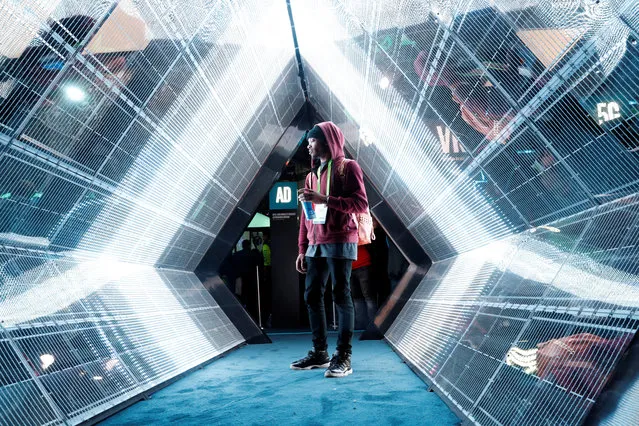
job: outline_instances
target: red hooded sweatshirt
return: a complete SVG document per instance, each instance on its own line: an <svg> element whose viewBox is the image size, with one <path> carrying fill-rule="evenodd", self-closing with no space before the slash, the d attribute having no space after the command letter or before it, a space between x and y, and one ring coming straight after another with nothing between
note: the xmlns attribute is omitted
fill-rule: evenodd
<svg viewBox="0 0 639 426"><path fill-rule="evenodd" d="M301 216L298 243L300 254L305 254L309 244L314 245L332 243L358 243L358 238L357 226L353 214L367 212L368 203L363 180L363 173L359 165L354 161L347 161L344 165L342 177L340 173L340 163L345 160L344 151L344 137L342 132L333 122L324 122L317 124L324 134L330 150L333 163L326 223L322 225L313 224L312 221L307 221L303 210ZM312 172L307 175L305 182L305 187L310 189L317 190L317 174ZM321 187L319 193L326 194L328 167L324 167L321 173Z"/></svg>

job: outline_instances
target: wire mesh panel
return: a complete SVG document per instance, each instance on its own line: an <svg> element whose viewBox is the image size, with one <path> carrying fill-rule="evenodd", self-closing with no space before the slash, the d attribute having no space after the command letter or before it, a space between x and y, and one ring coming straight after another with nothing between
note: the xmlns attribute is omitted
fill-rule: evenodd
<svg viewBox="0 0 639 426"><path fill-rule="evenodd" d="M3 319L1 340L3 397L2 424L33 424L68 421L75 423L91 417L106 409L193 367L237 345L243 338L193 273L156 269L152 267L103 260L73 261L67 258L56 260L14 255L3 257L3 282L0 314ZM41 407L32 405L38 400Z"/></svg>
<svg viewBox="0 0 639 426"><path fill-rule="evenodd" d="M183 268L196 264L213 238L266 157L303 102L290 46L290 26L285 8L273 2L260 3L260 14L255 2L197 2L186 8L135 2L62 2L47 9L35 4L3 4L12 23L24 21L23 27L7 35L2 48L0 103L2 183L2 235L57 251L76 249L147 264ZM173 246L173 253L166 253L167 245Z"/></svg>
<svg viewBox="0 0 639 426"><path fill-rule="evenodd" d="M598 208L580 215L538 228L454 258L434 289L426 293L419 289L411 300L412 306L404 310L387 335L389 341L405 354L470 417L481 424L578 424L610 375L615 364L638 326L637 259L636 229L638 217L637 198L633 197ZM421 287L434 288L427 276Z"/></svg>
<svg viewBox="0 0 639 426"><path fill-rule="evenodd" d="M0 424L76 424L241 344L243 337L192 273L256 173L304 101L297 75L286 4L279 1L225 1L165 2L63 0L50 2L0 2L0 21L4 30L0 38Z"/></svg>
<svg viewBox="0 0 639 426"><path fill-rule="evenodd" d="M542 225L636 192L637 173L635 80L637 48L633 2L600 2L587 7L565 2L554 6L547 2L403 2L399 5L386 2L317 1L295 9L305 60L310 69L312 94L322 113L351 130L350 148L385 197L400 207L398 213L434 259L442 259L537 225ZM322 17L323 32L312 32L314 13Z"/></svg>
<svg viewBox="0 0 639 426"><path fill-rule="evenodd" d="M566 2L540 1L406 1L402 2L318 0L293 7L301 48L309 74L310 91L320 113L346 129L348 147L372 181L435 263L387 334L388 340L474 423L490 425L539 424L578 424L583 420L637 328L638 278L637 225L638 144L637 99L637 5L634 1Z"/></svg>

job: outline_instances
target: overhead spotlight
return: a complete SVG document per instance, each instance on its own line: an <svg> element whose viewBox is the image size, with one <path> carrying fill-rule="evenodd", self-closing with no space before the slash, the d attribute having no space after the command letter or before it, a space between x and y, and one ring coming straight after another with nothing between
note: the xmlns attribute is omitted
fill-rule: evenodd
<svg viewBox="0 0 639 426"><path fill-rule="evenodd" d="M68 85L64 87L64 93L67 99L73 102L83 102L86 98L86 94L84 90L77 86L73 85Z"/></svg>
<svg viewBox="0 0 639 426"><path fill-rule="evenodd" d="M40 356L41 366L43 370L45 370L51 365L55 362L55 358L53 355L49 354L44 354Z"/></svg>
<svg viewBox="0 0 639 426"><path fill-rule="evenodd" d="M379 83L380 87L383 89L387 89L390 85L390 81L386 76L382 77Z"/></svg>
<svg viewBox="0 0 639 426"><path fill-rule="evenodd" d="M101 376L93 376L93 380L98 381L104 380L103 379L103 377Z"/></svg>

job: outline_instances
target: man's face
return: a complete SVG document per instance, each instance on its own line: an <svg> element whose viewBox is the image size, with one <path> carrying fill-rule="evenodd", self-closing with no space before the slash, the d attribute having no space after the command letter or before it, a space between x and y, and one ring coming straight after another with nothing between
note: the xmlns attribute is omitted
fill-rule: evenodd
<svg viewBox="0 0 639 426"><path fill-rule="evenodd" d="M308 141L308 150L311 157L320 157L325 156L324 146L323 145L318 139L314 138L309 138Z"/></svg>

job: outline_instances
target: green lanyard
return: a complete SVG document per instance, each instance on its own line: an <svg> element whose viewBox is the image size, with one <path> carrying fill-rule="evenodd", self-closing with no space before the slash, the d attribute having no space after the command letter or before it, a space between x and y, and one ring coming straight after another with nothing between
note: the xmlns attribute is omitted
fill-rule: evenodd
<svg viewBox="0 0 639 426"><path fill-rule="evenodd" d="M326 194L328 197L330 190L331 175L332 169L332 161L331 159L328 163L327 170L328 176L327 174ZM318 169L317 174L317 192L321 193L321 171L322 170Z"/></svg>

